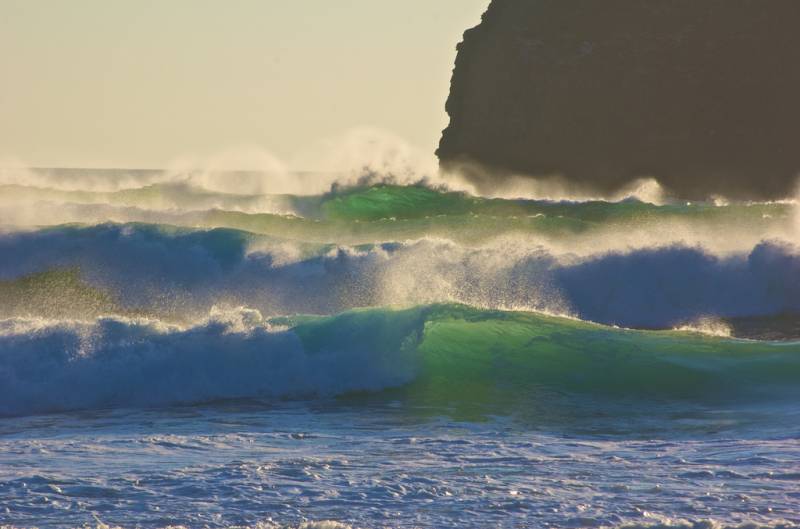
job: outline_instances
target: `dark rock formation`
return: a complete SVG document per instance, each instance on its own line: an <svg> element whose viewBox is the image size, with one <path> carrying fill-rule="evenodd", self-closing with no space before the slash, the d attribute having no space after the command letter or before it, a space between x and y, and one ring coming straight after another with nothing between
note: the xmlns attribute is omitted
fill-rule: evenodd
<svg viewBox="0 0 800 529"><path fill-rule="evenodd" d="M653 176L677 196L695 199L717 193L734 198L777 198L792 194L800 167L800 0L493 0L478 27L466 31L458 52L446 109L450 117L437 153L444 168L469 163L471 176L488 189L511 172L533 176L562 175L568 182L605 192L614 191L637 177Z"/></svg>

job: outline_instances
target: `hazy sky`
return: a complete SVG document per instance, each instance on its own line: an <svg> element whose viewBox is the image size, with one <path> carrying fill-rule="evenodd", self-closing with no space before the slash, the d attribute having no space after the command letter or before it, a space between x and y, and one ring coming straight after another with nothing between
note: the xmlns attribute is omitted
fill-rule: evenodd
<svg viewBox="0 0 800 529"><path fill-rule="evenodd" d="M257 145L282 157L290 156L311 140L334 136L354 126L371 126L389 130L432 152L446 123L444 108L455 51L464 29L477 23L489 0L0 0L0 159L15 158L36 166L160 167L181 155L205 155L242 144Z"/></svg>

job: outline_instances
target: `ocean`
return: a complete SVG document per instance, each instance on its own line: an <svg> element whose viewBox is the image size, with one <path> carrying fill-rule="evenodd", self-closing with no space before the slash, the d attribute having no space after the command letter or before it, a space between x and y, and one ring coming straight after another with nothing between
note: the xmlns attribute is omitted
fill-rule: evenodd
<svg viewBox="0 0 800 529"><path fill-rule="evenodd" d="M795 202L684 202L635 195L610 198L488 197L433 182L372 178L291 194L240 185L260 176L249 173L217 176L122 170L26 170L0 179L0 526L6 527L379 528L653 527L657 528L800 527L800 220Z"/></svg>

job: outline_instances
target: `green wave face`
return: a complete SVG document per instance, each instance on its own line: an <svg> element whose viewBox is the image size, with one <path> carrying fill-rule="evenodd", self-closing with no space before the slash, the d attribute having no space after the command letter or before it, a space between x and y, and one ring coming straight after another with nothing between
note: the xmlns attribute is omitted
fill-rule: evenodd
<svg viewBox="0 0 800 529"><path fill-rule="evenodd" d="M92 318L106 314L125 314L111 294L99 288L92 286L83 280L78 269L70 268L66 269L53 269L31 274L12 280L0 280L0 318L21 317L69 318Z"/></svg>
<svg viewBox="0 0 800 529"><path fill-rule="evenodd" d="M479 244L506 235L532 236L546 242L562 243L573 237L603 236L612 239L618 234L640 232L643 238L667 239L683 232L701 240L725 240L724 234L735 231L753 241L793 232L794 222L791 206L784 204L734 204L723 206L708 204L679 204L657 205L631 200L619 202L556 202L533 200L488 199L460 193L439 191L421 186L406 187L382 185L364 188L347 189L320 196L306 197L283 197L299 215L285 215L217 210L171 221L211 227L224 226L253 232L314 242L356 244L435 237L446 238L462 244Z"/></svg>
<svg viewBox="0 0 800 529"><path fill-rule="evenodd" d="M485 208L487 200L451 192L441 192L422 186L411 186L407 187L381 186L351 189L332 194L321 202L321 211L326 218L332 219L368 221L389 218L401 219L422 218L433 215L463 215L471 212L475 213ZM512 203L511 207L506 207L506 212L516 211L522 213L524 208L514 208Z"/></svg>
<svg viewBox="0 0 800 529"><path fill-rule="evenodd" d="M371 221L388 218L405 219L472 214L503 217L540 215L590 223L601 223L630 220L642 220L677 216L692 219L719 219L729 217L756 219L770 213L781 214L790 209L784 204L737 204L722 206L704 203L687 203L656 205L636 200L626 200L619 202L594 201L582 202L495 199L471 196L464 193L441 191L422 186L404 186L380 185L369 187L347 189L322 197L320 206L322 215L329 219Z"/></svg>
<svg viewBox="0 0 800 529"><path fill-rule="evenodd" d="M140 221L213 228L224 227L314 242L357 244L432 237L448 238L460 243L479 243L508 234L530 235L556 241L572 236L625 232L630 230L671 232L670 226L707 233L705 239L719 239L714 233L733 230L751 235L754 240L793 230L792 206L785 204L734 204L719 206L707 203L675 203L656 205L635 200L575 202L493 199L434 189L420 185L410 186L383 185L338 189L322 195L241 195L210 191L183 183L171 183L111 192L67 191L7 185L1 187L0 207L33 202L45 213L33 219L53 219L55 223L116 220L122 222Z"/></svg>
<svg viewBox="0 0 800 529"><path fill-rule="evenodd" d="M414 381L400 390L388 391L389 396L407 401L410 409L451 413L471 421L483 415L516 415L532 420L569 420L573 413L632 415L653 413L659 403L668 411L673 404L689 410L692 406L712 407L751 406L760 402L791 401L800 395L796 382L800 376L800 344L746 341L679 332L628 331L536 314L480 310L458 305L436 305L398 311L379 309L356 311L333 317L293 320L295 330L310 353L318 355L344 341L373 344L381 362L399 358L413 365Z"/></svg>

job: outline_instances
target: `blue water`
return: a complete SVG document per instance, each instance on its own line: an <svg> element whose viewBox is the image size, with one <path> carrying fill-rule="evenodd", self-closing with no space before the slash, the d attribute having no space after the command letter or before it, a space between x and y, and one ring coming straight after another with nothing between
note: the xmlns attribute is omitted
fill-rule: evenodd
<svg viewBox="0 0 800 529"><path fill-rule="evenodd" d="M1 183L0 203L0 527L242 527L319 529L597 527L800 527L800 253L794 204L649 204L635 200L575 202L489 199L417 186L376 185L311 196L224 194L187 181L159 183L159 172L125 174L122 189L96 190L98 183L113 184L114 171L81 180L76 171L37 176L36 185Z"/></svg>
<svg viewBox="0 0 800 529"><path fill-rule="evenodd" d="M222 527L273 522L281 526L309 520L334 520L360 527L590 527L663 523L671 525L717 519L726 524L800 522L800 448L796 413L787 429L742 437L734 425L736 418L724 413L673 419L677 426L695 431L675 438L667 431L596 435L554 432L500 418L466 421L403 408L396 402L356 405L327 401L311 403L238 403L154 410L117 410L0 420L0 520L19 526L60 527L102 523L132 527L161 527L178 524L190 527Z"/></svg>

